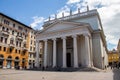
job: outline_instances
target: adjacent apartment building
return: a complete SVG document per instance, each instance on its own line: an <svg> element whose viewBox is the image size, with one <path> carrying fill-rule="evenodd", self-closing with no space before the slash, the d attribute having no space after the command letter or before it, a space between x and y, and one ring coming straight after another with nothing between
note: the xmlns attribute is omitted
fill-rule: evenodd
<svg viewBox="0 0 120 80"><path fill-rule="evenodd" d="M23 68L27 68L31 66L32 67L34 66L35 58L34 60L35 54L35 31L30 27L10 17L2 13L0 13L0 68L14 68L18 67Z"/></svg>
<svg viewBox="0 0 120 80"><path fill-rule="evenodd" d="M119 55L117 50L113 49L113 50L108 52L108 61L109 65L115 64L119 62Z"/></svg>

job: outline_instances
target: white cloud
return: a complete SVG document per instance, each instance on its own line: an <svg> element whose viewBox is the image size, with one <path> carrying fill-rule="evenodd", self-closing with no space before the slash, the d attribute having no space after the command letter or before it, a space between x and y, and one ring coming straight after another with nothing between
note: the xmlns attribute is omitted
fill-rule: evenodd
<svg viewBox="0 0 120 80"><path fill-rule="evenodd" d="M120 21L119 23L120 19L120 0L108 0L110 1L106 0L69 0L65 3L67 4L60 9L56 11L58 12L56 13L58 18L61 17L62 17L62 13L64 13L64 16L70 15L69 14L70 9L74 10L73 9L73 7L77 9L76 10L78 9L76 8L80 8L81 12L86 11L86 6L88 5L90 9L97 9L100 15L101 20L102 22L103 28L105 33L108 46L108 48L112 50L112 48L115 48L117 46L118 40L120 37ZM30 25L33 27L39 26L39 24L41 24L45 19L46 18L35 16L37 17L32 18L34 19L34 22ZM53 13L51 16L51 19L54 19L55 17L55 16ZM73 14L74 13L78 12L77 11L73 11ZM109 44L113 46L114 47L109 46ZM48 20L47 18L46 20Z"/></svg>
<svg viewBox="0 0 120 80"><path fill-rule="evenodd" d="M71 4L76 3L81 1L79 0L68 0L67 4Z"/></svg>
<svg viewBox="0 0 120 80"><path fill-rule="evenodd" d="M36 16L31 19L35 20L29 25L33 28L42 29L42 27L41 27L45 19L44 17L40 17Z"/></svg>
<svg viewBox="0 0 120 80"><path fill-rule="evenodd" d="M120 27L120 21L119 23L120 19L120 0L108 0L110 1L106 0L68 0L67 5L70 6L68 5L73 5L72 3L75 3L74 6L76 6L76 8L80 8L82 12L83 11L86 10L86 6L88 5L90 9L98 9L98 11L100 15L103 26L104 31L105 33L108 46L108 48L112 50L112 48L113 48L117 47L118 41L120 37L120 29L119 31ZM109 46L109 44L113 46L114 47Z"/></svg>

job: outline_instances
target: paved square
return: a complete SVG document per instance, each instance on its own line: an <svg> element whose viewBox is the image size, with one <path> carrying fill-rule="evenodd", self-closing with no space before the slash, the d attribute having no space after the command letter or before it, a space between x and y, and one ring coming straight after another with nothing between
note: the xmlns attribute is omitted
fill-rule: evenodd
<svg viewBox="0 0 120 80"><path fill-rule="evenodd" d="M40 71L34 71L18 70L11 70L5 69L7 70L0 70L0 80L120 80L120 70L114 70L112 71L110 70L106 72L56 72Z"/></svg>

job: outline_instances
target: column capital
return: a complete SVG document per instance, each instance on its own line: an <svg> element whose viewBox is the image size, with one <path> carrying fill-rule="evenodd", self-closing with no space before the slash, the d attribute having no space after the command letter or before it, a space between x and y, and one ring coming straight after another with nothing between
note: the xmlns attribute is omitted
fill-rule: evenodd
<svg viewBox="0 0 120 80"><path fill-rule="evenodd" d="M76 38L78 36L76 35L72 35L72 38Z"/></svg>
<svg viewBox="0 0 120 80"><path fill-rule="evenodd" d="M53 42L55 40L56 42L56 38L52 38Z"/></svg>
<svg viewBox="0 0 120 80"><path fill-rule="evenodd" d="M83 35L83 36L91 38L91 34L86 33L84 34Z"/></svg>
<svg viewBox="0 0 120 80"><path fill-rule="evenodd" d="M47 39L42 40L46 42L49 40Z"/></svg>
<svg viewBox="0 0 120 80"><path fill-rule="evenodd" d="M60 38L65 39L66 39L66 36L64 36Z"/></svg>
<svg viewBox="0 0 120 80"><path fill-rule="evenodd" d="M86 33L84 34L82 35L84 36L90 36Z"/></svg>

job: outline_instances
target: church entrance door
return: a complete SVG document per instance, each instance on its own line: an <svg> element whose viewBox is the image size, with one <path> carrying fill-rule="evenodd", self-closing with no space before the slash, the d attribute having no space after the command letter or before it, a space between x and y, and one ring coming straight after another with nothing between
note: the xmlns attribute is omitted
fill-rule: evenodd
<svg viewBox="0 0 120 80"><path fill-rule="evenodd" d="M66 55L67 59L66 57L67 61L67 67L71 67L71 53L67 53L67 57Z"/></svg>

